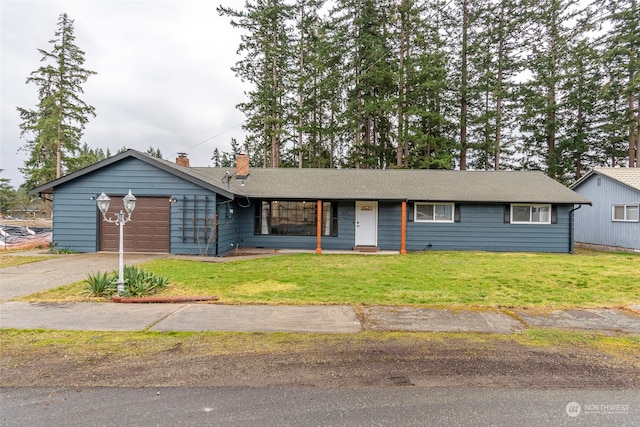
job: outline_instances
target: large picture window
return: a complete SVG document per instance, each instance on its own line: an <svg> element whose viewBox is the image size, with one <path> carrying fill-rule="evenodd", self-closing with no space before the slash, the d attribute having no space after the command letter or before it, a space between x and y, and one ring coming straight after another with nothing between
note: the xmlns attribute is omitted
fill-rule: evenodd
<svg viewBox="0 0 640 427"><path fill-rule="evenodd" d="M313 201L292 201L274 200L272 201L262 201L257 207L255 226L255 234L264 235L316 236L317 232L317 202ZM337 236L337 204L330 202L323 202L322 211L322 236Z"/></svg>
<svg viewBox="0 0 640 427"><path fill-rule="evenodd" d="M414 212L414 222L454 222L455 204L453 203L420 203L416 202Z"/></svg>
<svg viewBox="0 0 640 427"><path fill-rule="evenodd" d="M612 205L612 221L621 222L639 222L640 218L639 205L637 204L622 204L618 205Z"/></svg>
<svg viewBox="0 0 640 427"><path fill-rule="evenodd" d="M523 204L511 204L511 223L520 223L543 224L551 224L551 205Z"/></svg>

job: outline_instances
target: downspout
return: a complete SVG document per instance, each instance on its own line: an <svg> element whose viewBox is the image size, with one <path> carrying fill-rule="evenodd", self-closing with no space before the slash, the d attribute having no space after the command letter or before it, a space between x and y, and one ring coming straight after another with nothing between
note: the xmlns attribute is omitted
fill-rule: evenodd
<svg viewBox="0 0 640 427"><path fill-rule="evenodd" d="M582 205L578 205L578 207L573 208L570 212L569 225L570 229L569 230L569 253L572 254L574 253L574 212L582 207Z"/></svg>
<svg viewBox="0 0 640 427"><path fill-rule="evenodd" d="M402 203L401 212L401 237L400 254L406 254L406 229L407 211L406 213L407 205L407 201L403 199Z"/></svg>
<svg viewBox="0 0 640 427"><path fill-rule="evenodd" d="M317 254L321 254L322 252L322 247L321 243L322 237L322 200L318 200L317 203L317 218L316 220L317 224L317 228L316 232L317 236L317 241L315 253Z"/></svg>

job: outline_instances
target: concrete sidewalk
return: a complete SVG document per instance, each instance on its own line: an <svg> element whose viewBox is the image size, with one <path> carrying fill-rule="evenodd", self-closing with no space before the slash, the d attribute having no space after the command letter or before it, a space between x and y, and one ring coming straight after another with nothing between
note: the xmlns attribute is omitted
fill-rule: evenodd
<svg viewBox="0 0 640 427"><path fill-rule="evenodd" d="M416 332L421 331L448 332L468 332L509 334L531 327L592 331L619 334L640 334L640 315L622 310L600 309L563 310L544 313L532 313L529 309L509 313L494 309L480 310L462 310L403 307L336 306L332 305L310 306L229 305L211 304L128 304L106 303L34 303L13 301L0 303L0 328L114 331L215 331L317 333L356 333L367 330Z"/></svg>
<svg viewBox="0 0 640 427"><path fill-rule="evenodd" d="M631 306L626 309L585 309L536 312L529 310L504 311L497 309L478 309L468 310L402 307L342 306L330 305L308 306L192 304L42 303L19 302L10 300L85 279L88 273L117 269L118 255L113 253L93 253L57 256L39 262L8 268L0 268L0 315L0 328L117 331L229 331L319 333L356 333L367 330L398 331L471 332L508 334L532 327L593 331L608 333L640 334L640 305ZM126 254L127 264L136 264L168 255L148 254ZM205 260L211 262L226 262L234 259L217 258ZM25 254L38 255L37 251Z"/></svg>

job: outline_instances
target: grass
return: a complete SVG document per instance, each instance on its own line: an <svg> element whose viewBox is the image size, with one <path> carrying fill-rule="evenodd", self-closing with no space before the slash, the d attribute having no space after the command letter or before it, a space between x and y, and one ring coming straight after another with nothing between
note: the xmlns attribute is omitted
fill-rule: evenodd
<svg viewBox="0 0 640 427"><path fill-rule="evenodd" d="M178 349L185 354L196 353L200 355L267 354L281 354L302 351L312 351L317 348L335 348L343 346L353 349L375 342L399 342L423 344L427 342L450 343L453 339L488 344L514 341L521 345L534 348L581 348L598 350L623 360L632 355L640 354L640 336L611 336L595 333L573 332L538 329L532 329L509 335L422 332L416 333L384 332L365 332L358 334L307 334L273 333L268 334L240 332L236 333L208 332L105 332L83 331L19 330L0 330L0 355L29 353L45 355L51 353L58 357L69 352L79 357L83 355L94 358L117 355L138 358Z"/></svg>
<svg viewBox="0 0 640 427"><path fill-rule="evenodd" d="M4 254L0 254L0 268L4 268L16 266L45 260L51 258L46 256L15 256Z"/></svg>
<svg viewBox="0 0 640 427"><path fill-rule="evenodd" d="M344 304L560 308L567 307L610 307L639 303L640 256L636 254L606 253L582 251L574 255L555 254L463 252L431 252L413 253L402 256L330 255L298 254L223 263L162 259L144 263L145 270L167 277L171 285L157 296L217 295L223 303L293 304ZM83 283L78 283L24 298L29 301L83 301Z"/></svg>

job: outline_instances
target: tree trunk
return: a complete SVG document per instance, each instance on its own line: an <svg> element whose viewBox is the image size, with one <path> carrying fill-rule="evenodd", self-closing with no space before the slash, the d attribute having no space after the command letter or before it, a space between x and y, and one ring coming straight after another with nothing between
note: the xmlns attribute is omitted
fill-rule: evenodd
<svg viewBox="0 0 640 427"><path fill-rule="evenodd" d="M636 127L634 109L635 104L634 95L631 91L628 96L628 115L629 119L628 132L628 141L629 167L635 167L636 159L636 131L634 128ZM629 76L629 87L632 88L632 82L634 75L633 71Z"/></svg>
<svg viewBox="0 0 640 427"><path fill-rule="evenodd" d="M396 167L402 167L406 161L406 153L407 149L406 140L403 134L404 130L404 123L405 93L405 72L404 68L405 50L405 27L403 18L401 17L400 28L399 66L398 109L398 119L397 152Z"/></svg>
<svg viewBox="0 0 640 427"><path fill-rule="evenodd" d="M499 29L498 60L496 100L495 144L494 161L494 168L496 171L500 169L501 141L501 129L502 107L503 69L505 36L506 37L504 29L505 23L504 17L505 9L504 1L501 1L500 8Z"/></svg>
<svg viewBox="0 0 640 427"><path fill-rule="evenodd" d="M636 167L640 168L640 96L639 94L638 99L637 121L636 132Z"/></svg>
<svg viewBox="0 0 640 427"><path fill-rule="evenodd" d="M302 15L300 19L301 24L300 28L299 59L299 68L298 99L298 151L299 149L298 158L298 167L303 168L303 133L302 129L303 123L303 85L304 77L303 79L304 69L304 30L303 25L305 18L304 11L304 5L301 9Z"/></svg>
<svg viewBox="0 0 640 427"><path fill-rule="evenodd" d="M460 170L466 170L467 166L467 108L468 74L468 68L467 64L468 58L468 12L468 5L467 0L463 0L462 44L461 61L462 59L461 74L461 83L460 92L461 96L460 123Z"/></svg>

